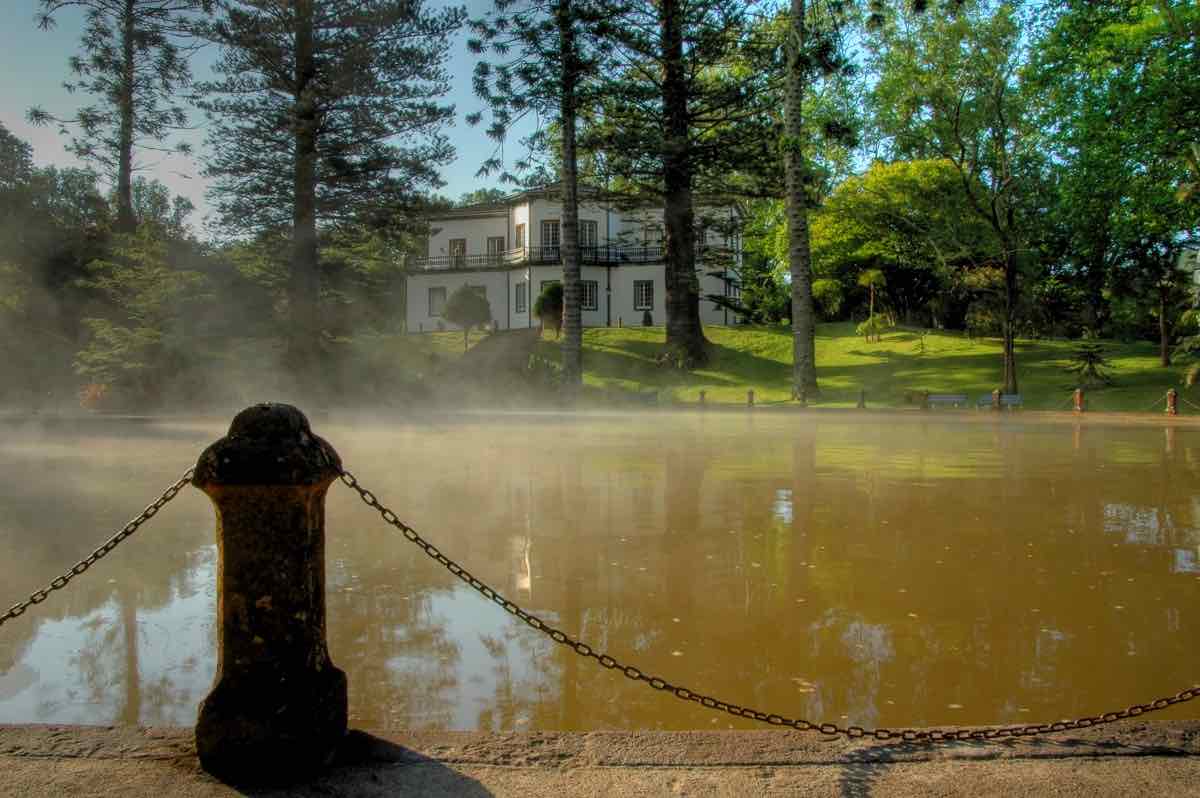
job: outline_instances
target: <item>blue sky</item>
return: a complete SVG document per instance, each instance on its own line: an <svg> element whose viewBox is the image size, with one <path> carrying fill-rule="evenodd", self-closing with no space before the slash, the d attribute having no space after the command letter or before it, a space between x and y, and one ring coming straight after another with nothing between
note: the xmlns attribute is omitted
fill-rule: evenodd
<svg viewBox="0 0 1200 798"><path fill-rule="evenodd" d="M25 119L29 108L38 104L56 116L68 117L89 98L68 93L61 87L68 74L68 59L78 51L83 15L76 9L66 9L57 15L58 27L49 31L39 30L34 20L39 0L4 0L5 11L0 28L0 121L10 132L33 146L35 162L40 165L81 165L65 148L66 139L59 135L57 126L33 127ZM453 43L448 68L452 77L451 90L444 100L456 106L456 123L447 132L458 153L455 161L443 169L442 176L447 185L439 191L453 198L467 191L495 183L474 178L480 162L491 153L493 145L483 134L482 125L475 129L466 124L463 117L481 106L472 93L470 78L476 57L467 51L464 33ZM156 153L142 154L143 174L162 180L173 192L186 196L196 204L198 211L191 221L198 229L209 206L203 197L207 184L200 174L201 166L197 159ZM192 67L198 79L205 79L215 52L209 51L200 53ZM467 0L468 14L478 16L490 6L490 0ZM188 133L198 154L203 155L203 130ZM441 0L430 0L431 7L447 5ZM516 142L509 145L510 154L518 153ZM198 113L193 113L193 124L203 121Z"/></svg>

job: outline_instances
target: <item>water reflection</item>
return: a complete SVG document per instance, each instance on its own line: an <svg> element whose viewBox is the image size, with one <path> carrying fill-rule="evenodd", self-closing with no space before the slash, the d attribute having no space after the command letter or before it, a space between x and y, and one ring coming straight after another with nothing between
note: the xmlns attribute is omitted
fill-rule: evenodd
<svg viewBox="0 0 1200 798"><path fill-rule="evenodd" d="M1195 681L1189 665L1200 648L1195 600L1200 586L1200 497L1194 493L1200 430L1041 425L1011 419L997 425L765 416L461 420L379 427L321 426L356 474L405 519L482 578L565 631L644 670L736 702L787 714L866 725L1011 722L1093 713L1176 690ZM333 658L350 678L352 720L361 727L517 729L688 728L745 725L649 690L555 645L476 595L336 486L329 499L329 633ZM214 671L212 510L190 491L92 573L0 633L0 721L189 723ZM25 595L79 557L164 487L220 429L174 426L166 429L24 432L8 437L1 460L0 572L7 598Z"/></svg>

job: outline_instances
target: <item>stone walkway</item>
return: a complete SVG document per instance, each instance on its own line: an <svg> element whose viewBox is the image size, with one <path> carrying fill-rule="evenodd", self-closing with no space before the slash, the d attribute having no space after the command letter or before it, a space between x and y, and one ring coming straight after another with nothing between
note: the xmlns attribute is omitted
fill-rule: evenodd
<svg viewBox="0 0 1200 798"><path fill-rule="evenodd" d="M477 798L488 796L726 796L794 795L817 796L1086 796L1200 796L1200 721L1126 722L1087 732L1022 742L954 744L936 747L833 740L792 732L626 732L494 734L462 733L352 733L329 774L314 782L275 789L229 787L210 778L198 768L189 729L111 727L0 726L0 796L172 796L415 796Z"/></svg>

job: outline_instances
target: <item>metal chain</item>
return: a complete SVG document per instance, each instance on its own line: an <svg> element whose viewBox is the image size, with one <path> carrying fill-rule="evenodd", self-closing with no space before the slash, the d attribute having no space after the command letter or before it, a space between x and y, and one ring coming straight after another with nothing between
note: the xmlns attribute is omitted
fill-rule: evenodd
<svg viewBox="0 0 1200 798"><path fill-rule="evenodd" d="M1163 395L1153 400L1154 401L1141 412L1148 412L1157 406L1161 403L1165 403L1166 394L1164 393Z"/></svg>
<svg viewBox="0 0 1200 798"><path fill-rule="evenodd" d="M1177 392L1177 397L1181 400L1186 404L1196 410L1200 410L1200 406L1195 403L1191 401L1185 396Z"/></svg>
<svg viewBox="0 0 1200 798"><path fill-rule="evenodd" d="M32 593L28 599L13 605L0 618L0 627L8 621L24 614L30 606L42 603L54 592L63 589L77 576L82 574L98 561L106 556L122 542L136 532L142 524L158 513L158 511L175 497L183 487L191 482L194 472L194 468L189 468L182 476L139 514L89 555L60 576L51 581L47 586Z"/></svg>
<svg viewBox="0 0 1200 798"><path fill-rule="evenodd" d="M582 656L594 659L606 669L619 671L629 679L644 682L654 689L667 692L680 699L732 715L778 726L830 735L843 735L849 738L869 738L882 741L897 740L908 742L940 742L966 740L988 740L1032 736L1085 728L1140 716L1200 697L1200 684L1170 696L1099 715L1048 723L1009 727L870 729L857 726L844 727L831 723L817 723L742 706L703 694L642 671L575 639L509 600L444 554L398 518L392 510L380 503L375 495L362 487L350 472L343 471L339 479L355 491L366 504L377 511L385 522L399 530L406 539L420 547L429 556L482 595L531 627Z"/></svg>

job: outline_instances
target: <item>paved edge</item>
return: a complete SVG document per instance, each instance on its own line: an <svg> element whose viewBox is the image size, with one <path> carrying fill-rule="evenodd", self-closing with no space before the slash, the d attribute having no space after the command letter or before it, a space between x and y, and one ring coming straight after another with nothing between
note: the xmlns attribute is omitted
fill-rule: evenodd
<svg viewBox="0 0 1200 798"><path fill-rule="evenodd" d="M351 731L337 756L340 765L441 763L445 764L537 768L610 767L633 768L789 766L920 762L1088 759L1123 757L1200 757L1200 721L1130 721L1075 732L1025 740L912 744L836 739L792 731L734 731L538 732L520 733ZM0 725L0 757L27 759L122 760L195 760L193 732L190 728L113 726Z"/></svg>

